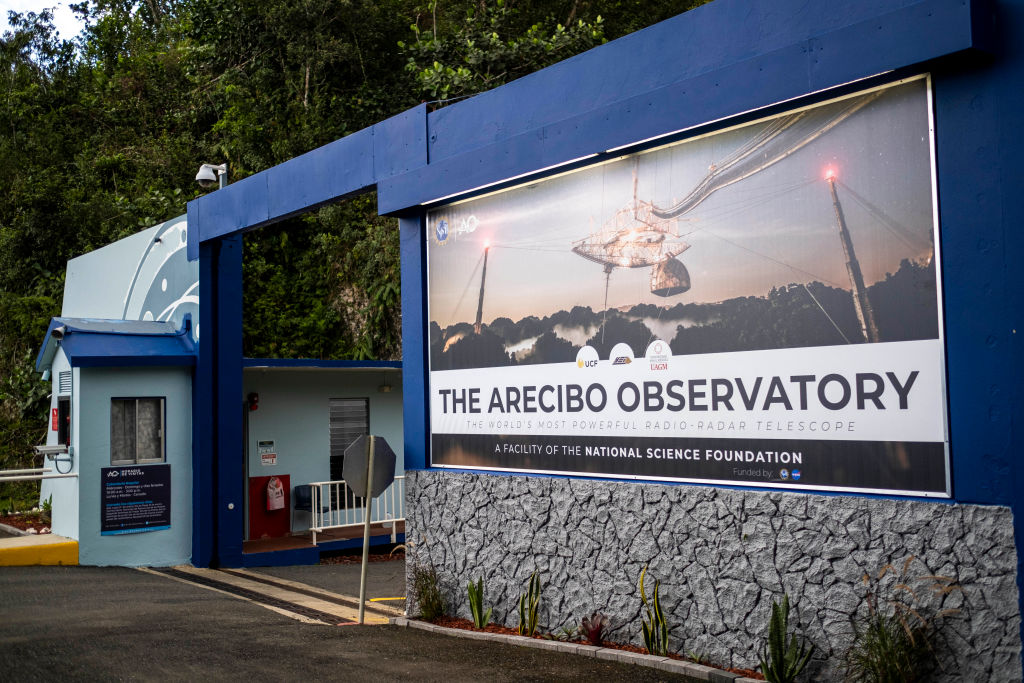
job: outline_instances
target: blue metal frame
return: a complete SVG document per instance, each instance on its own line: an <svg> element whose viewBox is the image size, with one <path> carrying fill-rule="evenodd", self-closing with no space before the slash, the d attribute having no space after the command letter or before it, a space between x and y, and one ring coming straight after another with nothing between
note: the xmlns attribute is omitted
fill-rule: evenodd
<svg viewBox="0 0 1024 683"><path fill-rule="evenodd" d="M401 232L406 470L428 467L424 205L608 154L787 102L860 81L930 71L933 77L953 475L953 502L1003 504L1024 513L1024 483L1014 459L1024 446L1021 434L1022 390L1021 335L1024 331L1024 269L1014 266L1024 250L1024 207L1014 196L1024 144L1020 135L1024 118L1024 57L1016 47L1024 36L1024 0L863 0L853 3L806 3L801 0L719 0L477 97L429 113L422 106L188 204L190 259L227 237L375 186L380 212L401 215ZM240 393L236 370L242 366L236 314L220 317L232 298L211 295L204 282L203 320L216 320L215 333L232 340L231 348L201 344L197 386L214 391L219 412L212 425L197 420L197 473L227 429ZM237 456L217 453L222 473L217 494L218 506L235 494L226 463ZM240 270L216 265L210 275L218 288L239 288ZM1023 514L1016 514L1015 531L1024 535ZM240 483L240 454L233 473ZM203 358L216 349L215 361Z"/></svg>
<svg viewBox="0 0 1024 683"><path fill-rule="evenodd" d="M242 364L245 368L257 367L306 368L304 367L351 369L402 369L402 361L354 360L340 360L318 359L244 358Z"/></svg>

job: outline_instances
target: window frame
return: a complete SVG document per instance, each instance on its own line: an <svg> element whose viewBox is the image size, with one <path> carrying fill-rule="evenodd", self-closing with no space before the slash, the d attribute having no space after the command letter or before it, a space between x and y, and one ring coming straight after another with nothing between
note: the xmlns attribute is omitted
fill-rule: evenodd
<svg viewBox="0 0 1024 683"><path fill-rule="evenodd" d="M110 466L160 464L166 462L166 396L114 396L110 400ZM159 458L139 458L139 405L140 401L159 401L158 411L159 421L158 431L159 439ZM117 402L128 402L135 401L134 424L135 443L132 458L115 458L115 406Z"/></svg>

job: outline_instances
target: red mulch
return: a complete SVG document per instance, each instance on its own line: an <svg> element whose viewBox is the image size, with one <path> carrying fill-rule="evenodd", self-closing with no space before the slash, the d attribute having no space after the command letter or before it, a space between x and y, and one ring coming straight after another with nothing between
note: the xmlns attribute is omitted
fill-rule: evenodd
<svg viewBox="0 0 1024 683"><path fill-rule="evenodd" d="M443 616L438 618L426 621L442 627L507 635L519 635L517 629L493 623L489 623L484 629L479 629L474 626L472 621L467 619L447 616ZM601 641L601 647L626 651L642 654L648 654L646 649L638 646L607 641ZM715 667L723 670L757 680L764 680L763 675L758 672L748 669L729 667ZM707 662L698 662L692 658L676 654L669 654L669 658L685 661L689 661L710 666ZM585 640L566 641L587 645L593 644ZM535 635L534 638L541 639L541 635Z"/></svg>
<svg viewBox="0 0 1024 683"><path fill-rule="evenodd" d="M40 532L45 527L49 527L49 523L41 520L40 513L26 513L14 515L0 515L0 523L22 530L26 530L33 528Z"/></svg>

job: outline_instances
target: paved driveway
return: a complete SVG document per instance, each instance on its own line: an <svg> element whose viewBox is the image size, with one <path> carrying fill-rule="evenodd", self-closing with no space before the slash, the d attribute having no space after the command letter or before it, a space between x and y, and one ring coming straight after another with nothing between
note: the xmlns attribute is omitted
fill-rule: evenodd
<svg viewBox="0 0 1024 683"><path fill-rule="evenodd" d="M664 672L588 658L481 641L474 641L390 626L325 626L297 621L248 601L155 574L121 568L61 567L0 567L0 679L26 681L79 680L234 680L257 681L328 680L519 681L562 680L683 680ZM332 580L326 573L318 578L328 583Z"/></svg>

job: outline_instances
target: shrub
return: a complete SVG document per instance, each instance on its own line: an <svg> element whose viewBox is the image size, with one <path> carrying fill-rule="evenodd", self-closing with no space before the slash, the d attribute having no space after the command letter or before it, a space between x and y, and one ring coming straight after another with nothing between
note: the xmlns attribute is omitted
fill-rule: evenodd
<svg viewBox="0 0 1024 683"><path fill-rule="evenodd" d="M468 595L473 622L475 627L479 629L484 629L489 622L492 610L489 607L484 613L483 606L483 577L475 584L471 579L468 584Z"/></svg>
<svg viewBox="0 0 1024 683"><path fill-rule="evenodd" d="M528 591L520 595L518 606L519 618L518 634L532 637L536 632L538 627L538 614L541 591L541 585L538 572L534 571L531 575L528 584Z"/></svg>
<svg viewBox="0 0 1024 683"><path fill-rule="evenodd" d="M599 612L595 611L588 617L584 617L581 621L581 625L579 631L591 644L597 646L601 645L604 639L605 631L609 624L609 617Z"/></svg>
<svg viewBox="0 0 1024 683"><path fill-rule="evenodd" d="M891 597L879 601L881 579L894 568L889 564L885 564L874 579L865 574L862 581L869 588L866 596L867 612L854 622L854 642L846 654L844 664L847 680L856 683L886 682L891 681L910 682L926 680L939 664L936 647L939 636L938 620L957 612L949 609L933 611L922 605L911 583L924 583L926 590L936 596L944 596L961 589L951 578L941 576L927 575L907 579L908 569L915 558L911 555L904 563L899 576L891 587Z"/></svg>
<svg viewBox="0 0 1024 683"><path fill-rule="evenodd" d="M646 564L640 575L639 587L641 599L646 611L646 616L643 620L643 636L646 648L651 655L668 656L668 627L661 608L659 596L660 581L656 580L651 601L648 601L645 590L644 581L647 568Z"/></svg>
<svg viewBox="0 0 1024 683"><path fill-rule="evenodd" d="M446 611L446 606L440 588L440 582L435 567L416 565L413 568L413 589L414 597L422 618L432 620L444 615Z"/></svg>
<svg viewBox="0 0 1024 683"><path fill-rule="evenodd" d="M760 668L768 683L793 683L806 666L815 649L812 643L809 648L806 642L793 633L787 642L789 607L788 595L784 594L781 605L773 600L770 617L768 638L762 650Z"/></svg>

